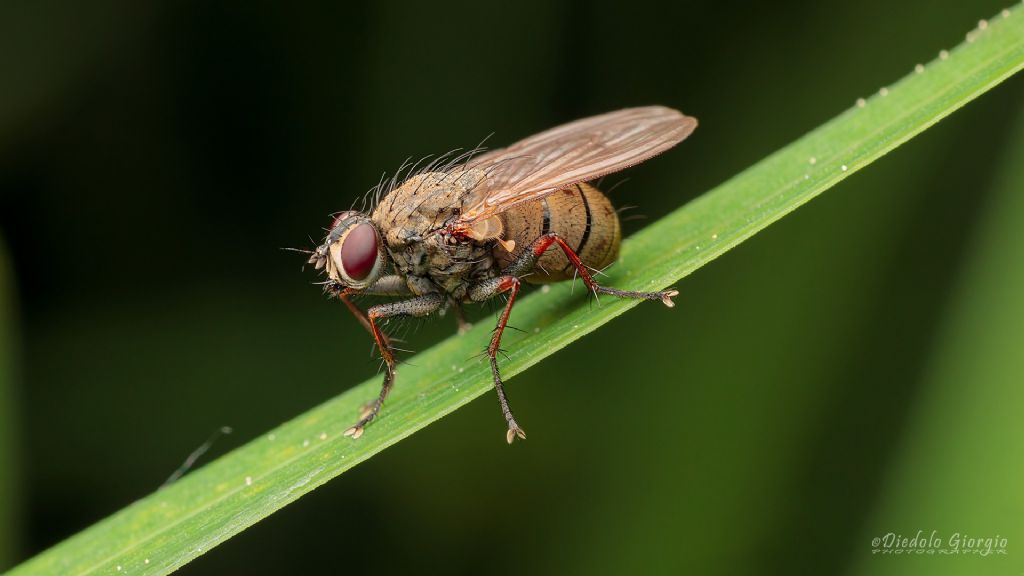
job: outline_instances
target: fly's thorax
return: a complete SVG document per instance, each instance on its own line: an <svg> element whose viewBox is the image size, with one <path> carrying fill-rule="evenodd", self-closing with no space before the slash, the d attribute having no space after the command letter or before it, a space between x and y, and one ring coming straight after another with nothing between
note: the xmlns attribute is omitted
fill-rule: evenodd
<svg viewBox="0 0 1024 576"><path fill-rule="evenodd" d="M484 173L479 170L466 170L460 168L447 172L431 172L415 175L407 180L381 200L370 217L381 231L388 246L399 247L442 228L461 214L464 205L480 194Z"/></svg>
<svg viewBox="0 0 1024 576"><path fill-rule="evenodd" d="M519 205L501 214L504 226L503 240L515 242L511 252L499 243L493 249L498 266L504 268L541 236L549 232L558 233L577 254L586 266L602 270L617 259L621 238L621 228L617 213L606 196L589 184L582 183L553 193L539 200ZM540 258L533 273L525 278L529 283L553 282L574 278L574 268L561 250L552 247Z"/></svg>
<svg viewBox="0 0 1024 576"><path fill-rule="evenodd" d="M412 177L385 197L372 213L371 218L382 235L397 272L408 278L412 289L418 293L427 289L424 280L428 279L438 289L458 299L469 282L483 274L493 266L493 258L484 244L475 242L457 242L438 232L461 214L463 206L477 192L478 185L483 179L483 171L458 169L458 171L424 173Z"/></svg>
<svg viewBox="0 0 1024 576"><path fill-rule="evenodd" d="M425 237L405 244L397 250L391 250L391 259L395 267L395 271L406 278L407 284L413 293L420 294L443 292L459 302L464 299L471 285L496 275L497 268L488 244L472 241L446 242L446 237L441 234L432 233Z"/></svg>

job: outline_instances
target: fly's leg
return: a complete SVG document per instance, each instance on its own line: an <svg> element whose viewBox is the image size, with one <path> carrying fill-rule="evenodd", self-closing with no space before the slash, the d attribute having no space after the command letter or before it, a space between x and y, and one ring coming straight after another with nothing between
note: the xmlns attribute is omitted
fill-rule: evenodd
<svg viewBox="0 0 1024 576"><path fill-rule="evenodd" d="M497 354L500 350L500 341L521 284L518 276L532 271L540 257L555 243L559 246L576 269L590 290L596 294L601 293L613 295L618 297L659 300L669 307L674 305L671 298L679 294L675 289L654 292L625 291L601 286L594 281L589 271L576 254L561 237L553 232L540 237L510 265L503 272L502 276L485 281L471 288L469 292L470 299L479 302L508 291L508 301L500 317L487 350L495 388L503 414L508 424L507 441L511 444L516 437L525 439L525 432L517 423L510 408L497 365Z"/></svg>
<svg viewBox="0 0 1024 576"><path fill-rule="evenodd" d="M377 336L372 325L366 315L353 303L349 297L352 294L358 294L359 292L350 288L346 288L338 293L338 297L346 306L359 322L376 340ZM360 419L365 418L373 409L377 402L371 401L362 406L360 412ZM383 349L393 350L390 337L382 332L379 333L384 345ZM376 345L380 348L379 344Z"/></svg>
<svg viewBox="0 0 1024 576"><path fill-rule="evenodd" d="M399 316L410 316L419 317L426 316L438 310L444 302L444 297L439 294L429 294L402 301L382 304L371 307L366 315L370 330L380 351L385 364L385 377L379 396L365 412L354 426L345 431L344 435L357 439L361 436L366 426L376 418L393 385L395 372L395 363L393 351L385 335L378 325L378 321Z"/></svg>
<svg viewBox="0 0 1024 576"><path fill-rule="evenodd" d="M536 263L553 244L557 244L575 268L587 287L595 294L607 294L622 298L660 300L666 307L674 307L672 298L678 295L678 291L674 289L652 292L630 291L620 290L599 285L595 282L588 269L581 261L573 249L556 233L549 233L542 236L534 242L530 248L517 258L504 273L508 274L521 275L531 271Z"/></svg>
<svg viewBox="0 0 1024 576"><path fill-rule="evenodd" d="M361 290L346 288L333 292L342 301L357 320L367 331L373 334L373 330L367 317L350 299L350 295L370 295L393 296L410 295L409 290L403 278L397 275L383 277L371 286ZM390 347L390 340L385 336L385 343Z"/></svg>
<svg viewBox="0 0 1024 576"><path fill-rule="evenodd" d="M502 412L508 426L506 440L510 445L517 437L526 439L525 432L517 423L511 411L507 397L505 393L497 364L497 354L500 350L501 338L521 284L520 280L515 275L506 275L485 281L470 289L469 294L470 299L477 302L486 300L504 292L508 292L508 300L495 328L490 342L487 348L495 389L497 393Z"/></svg>
<svg viewBox="0 0 1024 576"><path fill-rule="evenodd" d="M361 325L372 335L373 331L372 327L366 315L351 301L350 296L357 292L347 288L338 292L337 296L344 304ZM385 336L384 340L386 345L390 347L390 340Z"/></svg>

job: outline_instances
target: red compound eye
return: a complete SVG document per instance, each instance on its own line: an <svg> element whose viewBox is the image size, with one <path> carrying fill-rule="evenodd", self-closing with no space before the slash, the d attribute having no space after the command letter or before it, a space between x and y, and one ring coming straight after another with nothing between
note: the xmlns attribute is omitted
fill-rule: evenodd
<svg viewBox="0 0 1024 576"><path fill-rule="evenodd" d="M341 260L345 273L354 280L360 281L365 279L373 269L378 256L377 235L372 224L362 223L353 228L345 237L341 249Z"/></svg>

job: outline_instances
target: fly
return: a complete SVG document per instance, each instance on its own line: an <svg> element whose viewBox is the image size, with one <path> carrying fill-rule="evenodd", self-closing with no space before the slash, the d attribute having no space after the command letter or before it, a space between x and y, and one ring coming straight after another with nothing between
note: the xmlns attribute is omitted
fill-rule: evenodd
<svg viewBox="0 0 1024 576"><path fill-rule="evenodd" d="M514 417L502 384L497 359L502 336L522 283L549 283L580 277L592 293L627 298L657 300L672 308L676 289L651 292L625 291L597 284L590 271L603 269L617 259L621 238L620 221L608 198L589 182L640 163L677 145L696 129L696 119L664 106L630 108L582 119L547 130L509 146L465 159L458 164L424 170L393 186L369 213L348 211L337 214L324 242L313 253L309 262L327 273L326 291L341 300L373 337L385 364L384 382L377 399L363 408L358 422L344 433L356 440L379 414L395 380L394 349L380 324L397 316L423 317L452 306L460 320L463 303L482 302L506 293L508 298L487 348L494 386L507 427L507 443L527 436ZM403 299L370 307L365 313L350 300L354 295L396 296Z"/></svg>

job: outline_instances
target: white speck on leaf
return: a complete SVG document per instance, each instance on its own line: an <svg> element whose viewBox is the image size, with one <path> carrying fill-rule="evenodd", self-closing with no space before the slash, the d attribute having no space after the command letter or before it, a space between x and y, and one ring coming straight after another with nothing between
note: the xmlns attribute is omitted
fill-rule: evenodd
<svg viewBox="0 0 1024 576"><path fill-rule="evenodd" d="M939 53L939 58L942 60L947 60L949 56L949 52L946 50L941 50Z"/></svg>
<svg viewBox="0 0 1024 576"><path fill-rule="evenodd" d="M845 164L841 166L841 170L845 172L846 171L848 170L847 164L846 166Z"/></svg>
<svg viewBox="0 0 1024 576"><path fill-rule="evenodd" d="M308 447L309 445L309 440L304 440L303 443L303 447Z"/></svg>
<svg viewBox="0 0 1024 576"><path fill-rule="evenodd" d="M541 287L541 292L543 293L547 293L551 291L550 285L549 285L546 284Z"/></svg>
<svg viewBox="0 0 1024 576"><path fill-rule="evenodd" d="M983 19L978 21L978 29L981 30L986 30L988 26L988 21Z"/></svg>
<svg viewBox="0 0 1024 576"><path fill-rule="evenodd" d="M889 92L888 88L886 87L881 87L879 91L879 95L883 97L887 96Z"/></svg>
<svg viewBox="0 0 1024 576"><path fill-rule="evenodd" d="M327 439L327 435L326 432L322 432L319 436L319 439L322 440L322 441Z"/></svg>
<svg viewBox="0 0 1024 576"><path fill-rule="evenodd" d="M270 441L274 441L276 437L276 435L272 433L268 435L268 440Z"/></svg>
<svg viewBox="0 0 1024 576"><path fill-rule="evenodd" d="M246 486L251 486L252 484L252 480L251 476L246 476L245 481Z"/></svg>
<svg viewBox="0 0 1024 576"><path fill-rule="evenodd" d="M858 98L856 102L857 107L861 108L865 108L867 101L863 98Z"/></svg>
<svg viewBox="0 0 1024 576"><path fill-rule="evenodd" d="M809 158L809 163L812 165L816 164L816 158L812 156L812 157Z"/></svg>
<svg viewBox="0 0 1024 576"><path fill-rule="evenodd" d="M919 63L915 65L915 73L919 74L923 73L925 69L923 65Z"/></svg>

